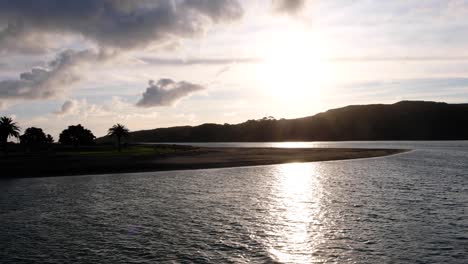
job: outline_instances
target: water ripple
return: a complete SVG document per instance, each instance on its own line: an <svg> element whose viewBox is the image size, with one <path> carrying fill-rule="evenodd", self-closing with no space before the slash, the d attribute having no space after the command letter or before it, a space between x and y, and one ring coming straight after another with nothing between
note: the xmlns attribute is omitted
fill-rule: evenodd
<svg viewBox="0 0 468 264"><path fill-rule="evenodd" d="M467 144L458 142L459 149L451 146L444 149L438 142L436 148L426 147L410 153L385 158L225 169L96 176L8 180L0 182L0 205L1 263L274 263L465 263L468 256L468 162Z"/></svg>

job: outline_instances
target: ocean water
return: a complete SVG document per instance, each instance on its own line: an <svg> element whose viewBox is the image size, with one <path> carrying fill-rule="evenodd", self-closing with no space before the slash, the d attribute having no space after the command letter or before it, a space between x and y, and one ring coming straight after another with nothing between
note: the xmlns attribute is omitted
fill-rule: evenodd
<svg viewBox="0 0 468 264"><path fill-rule="evenodd" d="M284 143L282 147L389 147L415 149L411 152L380 158L220 169L67 177L0 180L0 263L468 263L468 141L448 142L396 142ZM233 146L278 146L277 143L239 143Z"/></svg>

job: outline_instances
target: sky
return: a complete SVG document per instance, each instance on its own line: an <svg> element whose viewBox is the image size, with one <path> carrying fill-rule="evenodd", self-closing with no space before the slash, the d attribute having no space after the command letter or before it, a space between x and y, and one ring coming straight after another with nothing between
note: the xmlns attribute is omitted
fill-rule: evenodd
<svg viewBox="0 0 468 264"><path fill-rule="evenodd" d="M108 128L117 123L122 123L132 131L162 127L211 123L238 123L267 116L278 118L294 118L308 116L333 108L354 104L393 103L403 100L420 100L467 103L468 97L468 0L396 0L392 1L370 0L91 0L0 0L0 116L12 116L23 129L34 126L42 128L55 137L69 125L81 124L99 136L105 135Z"/></svg>

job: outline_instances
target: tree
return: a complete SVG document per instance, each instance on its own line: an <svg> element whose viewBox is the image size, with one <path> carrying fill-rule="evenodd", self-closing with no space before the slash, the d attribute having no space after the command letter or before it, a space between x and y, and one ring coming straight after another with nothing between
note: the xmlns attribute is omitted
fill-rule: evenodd
<svg viewBox="0 0 468 264"><path fill-rule="evenodd" d="M49 134L47 134L46 139L46 143L49 144L53 144L54 142L54 138Z"/></svg>
<svg viewBox="0 0 468 264"><path fill-rule="evenodd" d="M72 145L76 147L80 145L93 145L94 143L94 139L96 138L90 130L86 129L80 124L79 124L75 126L73 126L73 125L62 131L62 132L59 136L59 143L63 144L64 145Z"/></svg>
<svg viewBox="0 0 468 264"><path fill-rule="evenodd" d="M112 136L111 137L115 136L117 138L118 150L120 153L121 151L121 141L122 137L127 137L130 135L130 131L125 126L120 124L117 124L108 129L108 136Z"/></svg>
<svg viewBox="0 0 468 264"><path fill-rule="evenodd" d="M20 143L26 145L30 147L36 146L43 145L47 143L47 139L46 135L41 128L31 127L26 129L23 135L19 137L20 139Z"/></svg>
<svg viewBox="0 0 468 264"><path fill-rule="evenodd" d="M0 118L0 144L2 144L4 148L4 151L7 152L7 142L9 137L14 137L18 138L19 136L20 129L16 122L14 122L12 118L6 117L5 116Z"/></svg>

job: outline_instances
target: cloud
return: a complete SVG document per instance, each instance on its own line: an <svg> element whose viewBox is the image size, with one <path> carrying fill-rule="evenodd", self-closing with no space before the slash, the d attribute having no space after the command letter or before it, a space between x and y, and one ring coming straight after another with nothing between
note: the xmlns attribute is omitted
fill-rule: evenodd
<svg viewBox="0 0 468 264"><path fill-rule="evenodd" d="M25 54L41 53L63 46L65 40L72 37L89 41L84 43L74 43L74 46L93 43L98 46L94 49L87 49L80 51L67 50L61 53L45 67L36 67L27 72L21 73L18 79L0 81L0 100L31 100L55 98L61 95L71 86L82 80L86 73L84 69L87 66L99 67L101 63L122 53L152 46L165 47L174 43L183 38L195 37L204 33L210 24L233 21L243 16L243 10L238 0L93 0L19 0L15 1L0 0L0 54L20 53Z"/></svg>
<svg viewBox="0 0 468 264"><path fill-rule="evenodd" d="M294 14L301 10L304 7L306 0L272 0L273 7L275 11L281 12Z"/></svg>
<svg viewBox="0 0 468 264"><path fill-rule="evenodd" d="M37 67L28 72L21 73L18 79L14 80L6 80L0 81L0 98L8 100L46 99L55 97L63 93L70 86L81 80L85 67L98 62L102 62L114 56L114 53L104 52L97 52L90 50L77 51L67 50L59 54L57 58L48 63L46 68Z"/></svg>
<svg viewBox="0 0 468 264"><path fill-rule="evenodd" d="M78 102L75 100L67 100L61 107L61 109L55 112L54 113L54 114L62 116L74 113L78 108Z"/></svg>
<svg viewBox="0 0 468 264"><path fill-rule="evenodd" d="M144 64L148 64L162 66L180 66L205 65L225 65L220 72L225 72L225 68L229 67L236 64L255 64L264 62L264 59L257 57L250 57L236 58L232 57L210 58L189 58L185 59L179 58L142 57L134 59L138 62ZM427 62L438 61L468 61L468 56L458 55L460 56L376 56L332 57L324 57L323 60L331 62L357 62L402 61L418 61L422 62L429 61ZM1 63L0 67L2 67Z"/></svg>
<svg viewBox="0 0 468 264"><path fill-rule="evenodd" d="M49 34L67 34L91 40L101 47L123 49L129 49L145 47L154 43L159 44L171 42L178 38L191 37L203 33L209 24L235 20L243 16L243 10L238 0L158 0L59 0L0 0L0 46L2 50L39 52L45 50L51 44L55 44L48 41L37 41L46 39Z"/></svg>
<svg viewBox="0 0 468 264"><path fill-rule="evenodd" d="M422 78L374 80L351 82L335 86L334 89L336 89L334 93L340 96L344 96L346 100L365 102L373 101L398 100L432 100L462 103L466 102L466 93L468 86L468 78L464 77L440 77L438 78Z"/></svg>
<svg viewBox="0 0 468 264"><path fill-rule="evenodd" d="M51 113L59 117L67 116L67 118L71 118L72 116L86 119L90 116L109 117L119 117L123 119L129 119L126 117L134 115L137 109L135 105L131 103L122 100L121 98L115 96L109 101L107 101L102 104L91 104L85 99L78 100L72 99L65 101L59 110Z"/></svg>
<svg viewBox="0 0 468 264"><path fill-rule="evenodd" d="M230 57L222 58L191 58L187 59L173 58L144 57L143 58L139 58L139 60L145 63L156 65L182 66L201 65L222 65L236 63L243 63L247 64L252 63L257 63L262 61L262 59L254 57L238 58L228 58Z"/></svg>
<svg viewBox="0 0 468 264"><path fill-rule="evenodd" d="M464 61L468 60L468 56L390 56L386 57L382 56L378 57L369 56L367 57L335 57L325 58L325 60L333 62L376 62L385 61L415 61L420 62L449 61Z"/></svg>
<svg viewBox="0 0 468 264"><path fill-rule="evenodd" d="M230 71L230 70L232 66L232 64L228 65L227 65L223 67L216 72L215 77L216 78L220 77L220 76L229 71Z"/></svg>
<svg viewBox="0 0 468 264"><path fill-rule="evenodd" d="M22 24L9 23L2 29L0 21L0 54L5 54L11 51L23 54L32 54L43 53L47 52L51 48L58 48L56 41L52 41L52 34L41 34L37 32L29 32L25 30Z"/></svg>
<svg viewBox="0 0 468 264"><path fill-rule="evenodd" d="M195 92L205 89L203 86L198 85L187 82L176 82L170 79L160 79L156 84L153 80L149 81L149 86L143 94L142 98L137 104L137 106L142 107L170 106L174 104L181 99Z"/></svg>

